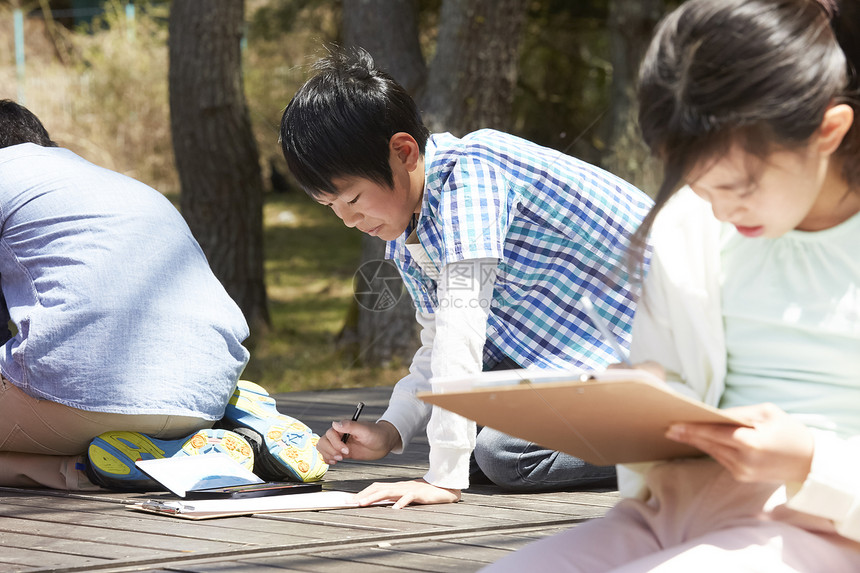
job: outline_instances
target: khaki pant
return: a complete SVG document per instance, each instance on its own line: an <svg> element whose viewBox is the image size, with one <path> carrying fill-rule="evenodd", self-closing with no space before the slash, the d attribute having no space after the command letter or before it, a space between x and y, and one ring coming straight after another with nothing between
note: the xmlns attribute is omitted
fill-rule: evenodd
<svg viewBox="0 0 860 573"><path fill-rule="evenodd" d="M836 534L830 521L787 509L784 488L776 484L747 484L738 482L716 462L703 458L664 463L651 468L647 478L652 494L650 501L623 500L603 518L596 519L518 550L484 570L491 573L535 571L555 572L618 573L651 572L655 573L746 572L779 573L796 572L835 573L860 571L860 545Z"/></svg>
<svg viewBox="0 0 860 573"><path fill-rule="evenodd" d="M107 431L119 430L140 432L161 439L176 439L211 426L213 422L193 417L157 415L129 415L84 411L50 401L33 398L4 378L0 376L0 485L16 487L44 487L69 490L91 490L99 489L86 478L81 466L87 447L93 438Z"/></svg>

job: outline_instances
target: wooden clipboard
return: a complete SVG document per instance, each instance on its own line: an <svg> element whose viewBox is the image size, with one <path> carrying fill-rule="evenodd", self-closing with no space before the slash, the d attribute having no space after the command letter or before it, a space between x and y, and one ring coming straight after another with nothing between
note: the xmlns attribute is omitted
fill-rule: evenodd
<svg viewBox="0 0 860 573"><path fill-rule="evenodd" d="M679 394L655 377L643 371L613 369L602 372L563 372L520 370L484 373L465 378L433 379L434 392L418 393L420 399L473 420L477 423L554 450L559 450L597 465L641 462L703 455L698 449L664 438L669 425L678 422L706 422L745 426L749 424L712 407Z"/></svg>
<svg viewBox="0 0 860 573"><path fill-rule="evenodd" d="M128 509L190 520L200 520L216 518L241 516L264 513L312 511L355 508L360 506L353 500L354 494L349 492L328 490L326 491L241 499L171 500L149 500L129 505ZM392 501L383 501L372 505L391 505Z"/></svg>

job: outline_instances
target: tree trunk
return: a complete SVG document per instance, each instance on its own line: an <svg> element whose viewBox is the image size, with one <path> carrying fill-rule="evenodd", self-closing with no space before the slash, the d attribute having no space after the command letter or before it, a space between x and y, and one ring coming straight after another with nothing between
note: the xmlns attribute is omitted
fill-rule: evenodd
<svg viewBox="0 0 860 573"><path fill-rule="evenodd" d="M427 70L420 48L418 29L418 0L349 0L343 4L342 19L343 42L345 46L359 46L369 52L378 66L387 72L415 98L419 98L425 82Z"/></svg>
<svg viewBox="0 0 860 573"><path fill-rule="evenodd" d="M440 17L436 56L428 74L418 40L418 0L351 0L343 3L343 40L345 45L357 45L368 51L379 66L406 88L424 111L423 116L431 131L451 131L460 135L481 127L508 128L517 70L519 41L525 18L527 0L444 0ZM356 323L351 332L349 323L344 334L348 341L357 338L361 361L366 364L381 364L397 358L408 362L418 345L413 303L403 287L394 285L392 264L383 262L384 242L373 237L363 237L362 260L356 283ZM389 307L384 303L391 294L398 302Z"/></svg>
<svg viewBox="0 0 860 573"><path fill-rule="evenodd" d="M635 91L638 80L638 68L650 42L654 27L663 13L663 0L642 0L635 2L624 0L609 0L609 28L612 65L612 77L610 97L610 109L607 128L610 153L602 164L606 169L644 190L654 192L659 181L658 166L651 159L647 148L639 135Z"/></svg>
<svg viewBox="0 0 860 573"><path fill-rule="evenodd" d="M357 327L360 362L369 365L380 365L395 362L408 365L420 344L414 306L396 267L392 261L384 259L385 242L377 238L364 236L362 246L362 263L356 275L355 286L355 300L359 307Z"/></svg>
<svg viewBox="0 0 860 573"><path fill-rule="evenodd" d="M366 365L381 365L396 361L409 363L419 345L414 306L399 277L393 263L384 260L385 242L377 238L364 235L362 239L361 265L356 275L354 307L350 315L356 322L346 324L341 340L345 342L356 341L359 361ZM370 53L378 66L389 74L415 97L422 90L426 75L426 69L418 41L417 0L351 0L344 3L342 27L344 46L360 46ZM393 293L396 301L389 305L386 300L387 293Z"/></svg>
<svg viewBox="0 0 860 573"><path fill-rule="evenodd" d="M448 131L460 136L480 128L488 127L509 131L512 105L518 70L520 40L526 16L527 0L444 0L440 17L436 54L432 62L423 104L425 122L433 132Z"/></svg>
<svg viewBox="0 0 860 573"><path fill-rule="evenodd" d="M176 163L181 185L181 211L206 255L215 274L245 314L253 332L266 328L269 322L263 273L262 214L263 186L257 147L253 137L243 89L240 43L244 20L244 0L208 0L204 7L195 0L173 0L169 23L169 99L171 114L171 127Z"/></svg>

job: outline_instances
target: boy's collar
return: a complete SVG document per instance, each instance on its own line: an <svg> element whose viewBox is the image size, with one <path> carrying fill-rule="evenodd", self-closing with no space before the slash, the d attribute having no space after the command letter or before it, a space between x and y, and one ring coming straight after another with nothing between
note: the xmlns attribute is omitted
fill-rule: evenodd
<svg viewBox="0 0 860 573"><path fill-rule="evenodd" d="M423 156L424 165L423 166L423 191L421 201L421 207L419 217L427 214L428 208L428 189L430 182L430 167L433 163L437 152L437 146L434 140L435 134L431 134L428 138L425 144L425 150ZM417 218L415 221L416 225L412 225L413 230L417 225Z"/></svg>

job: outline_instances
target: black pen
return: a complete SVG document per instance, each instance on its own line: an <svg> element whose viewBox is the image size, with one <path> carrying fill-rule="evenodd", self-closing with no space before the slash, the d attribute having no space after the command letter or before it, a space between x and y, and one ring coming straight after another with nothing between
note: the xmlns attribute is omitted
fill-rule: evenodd
<svg viewBox="0 0 860 573"><path fill-rule="evenodd" d="M357 421L365 405L363 402L359 402L356 407L356 409L352 418L352 421ZM350 436L349 432L342 435L342 442L345 443L347 442Z"/></svg>

